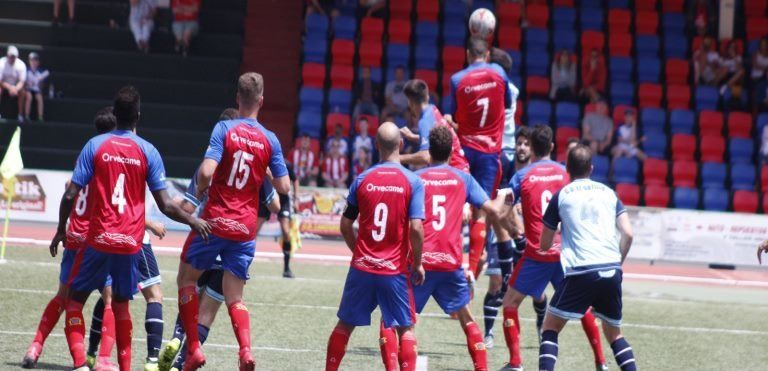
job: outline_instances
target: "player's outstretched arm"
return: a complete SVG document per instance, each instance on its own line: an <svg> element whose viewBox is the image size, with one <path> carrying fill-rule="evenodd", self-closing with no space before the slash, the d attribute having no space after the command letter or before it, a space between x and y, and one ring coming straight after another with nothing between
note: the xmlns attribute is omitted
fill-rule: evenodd
<svg viewBox="0 0 768 371"><path fill-rule="evenodd" d="M211 230L211 228L206 221L198 218L185 211L175 202L171 198L166 189L159 189L161 190L152 191L153 196L161 212L173 220L188 225L204 239L207 241Z"/></svg>
<svg viewBox="0 0 768 371"><path fill-rule="evenodd" d="M49 247L50 254L53 258L57 255L58 245L66 239L66 227L67 221L72 209L75 200L82 187L70 181L60 202L59 215L59 219L56 233Z"/></svg>
<svg viewBox="0 0 768 371"><path fill-rule="evenodd" d="M410 233L409 237L413 253L413 262L411 271L414 285L421 285L424 281L425 272L422 263L422 251L424 236L423 223L421 219L410 219Z"/></svg>
<svg viewBox="0 0 768 371"><path fill-rule="evenodd" d="M206 158L201 164L198 170L197 175L197 187L195 196L198 200L202 200L205 194L210 186L213 175L218 165L217 161L210 158Z"/></svg>
<svg viewBox="0 0 768 371"><path fill-rule="evenodd" d="M622 258L621 262L623 263L630 249L633 239L633 232L629 217L626 212L620 214L617 218L617 226L619 230L620 234L620 250Z"/></svg>
<svg viewBox="0 0 768 371"><path fill-rule="evenodd" d="M343 215L340 222L340 230L346 244L350 251L354 251L354 247L356 243L356 237L353 225L354 223L354 219L351 219Z"/></svg>
<svg viewBox="0 0 768 371"><path fill-rule="evenodd" d="M163 223L154 221L147 219L145 221L145 228L148 230L153 234L161 239L164 237L167 231L165 226Z"/></svg>

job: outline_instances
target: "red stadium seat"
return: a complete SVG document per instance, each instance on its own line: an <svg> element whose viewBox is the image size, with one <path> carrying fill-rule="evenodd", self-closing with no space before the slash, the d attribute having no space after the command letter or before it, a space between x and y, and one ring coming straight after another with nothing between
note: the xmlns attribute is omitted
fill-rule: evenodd
<svg viewBox="0 0 768 371"><path fill-rule="evenodd" d="M558 127L556 133L556 147L558 153L563 153L566 148L568 140L571 138L581 138L581 134L579 129L575 128L567 127Z"/></svg>
<svg viewBox="0 0 768 371"><path fill-rule="evenodd" d="M410 44L411 30L411 24L410 20L404 19L391 19L388 24L388 42L394 43L405 44L407 45Z"/></svg>
<svg viewBox="0 0 768 371"><path fill-rule="evenodd" d="M638 206L640 198L640 187L635 184L624 183L616 184L615 189L617 195L623 204L631 206Z"/></svg>
<svg viewBox="0 0 768 371"><path fill-rule="evenodd" d="M697 147L696 143L696 139L693 135L681 134L676 134L672 136L671 146L672 158L673 161L693 161L695 152Z"/></svg>
<svg viewBox="0 0 768 371"><path fill-rule="evenodd" d="M437 71L431 70L421 69L415 70L414 78L424 80L427 84L428 87L431 92L437 92L438 79L438 75Z"/></svg>
<svg viewBox="0 0 768 371"><path fill-rule="evenodd" d="M574 7L574 0L554 0L553 3L554 6L563 7L570 7L570 8Z"/></svg>
<svg viewBox="0 0 768 371"><path fill-rule="evenodd" d="M521 30L519 26L515 24L502 24L499 28L498 39L500 48L508 50L512 50L519 51L521 47L522 34Z"/></svg>
<svg viewBox="0 0 768 371"><path fill-rule="evenodd" d="M526 6L526 17L529 27L536 28L547 28L549 19L550 13L549 7L545 5L533 4Z"/></svg>
<svg viewBox="0 0 768 371"><path fill-rule="evenodd" d="M613 115L614 125L618 126L624 123L625 119L624 120L626 110L631 109L636 110L633 106L625 105L618 105L614 107L613 111Z"/></svg>
<svg viewBox="0 0 768 371"><path fill-rule="evenodd" d="M302 85L306 87L324 88L325 76L326 72L324 64L314 63L305 63L302 67Z"/></svg>
<svg viewBox="0 0 768 371"><path fill-rule="evenodd" d="M655 0L635 0L634 4L635 6L635 10L638 11L646 11L655 12L656 10L657 1Z"/></svg>
<svg viewBox="0 0 768 371"><path fill-rule="evenodd" d="M655 207L664 208L669 206L670 195L670 191L668 187L665 186L653 185L644 188L644 203L646 207Z"/></svg>
<svg viewBox="0 0 768 371"><path fill-rule="evenodd" d="M759 17L754 17L750 18L747 18L746 27L746 33L748 41L756 40L768 35L768 17L761 18Z"/></svg>
<svg viewBox="0 0 768 371"><path fill-rule="evenodd" d="M439 0L420 0L416 2L416 7L417 17L418 21L424 21L437 22L440 11L440 7Z"/></svg>
<svg viewBox="0 0 768 371"><path fill-rule="evenodd" d="M721 55L727 54L727 50L731 42L735 43L736 47L736 50L737 54L742 55L744 54L744 45L743 40L739 39L721 39L720 42L720 51Z"/></svg>
<svg viewBox="0 0 768 371"><path fill-rule="evenodd" d="M330 72L331 84L331 88L336 89L351 90L354 78L354 69L352 66L340 65L333 65Z"/></svg>
<svg viewBox="0 0 768 371"><path fill-rule="evenodd" d="M535 76L529 76L526 81L526 93L530 96L541 96L548 97L550 85L549 79L545 77Z"/></svg>
<svg viewBox="0 0 768 371"><path fill-rule="evenodd" d="M340 65L345 65L352 66L355 53L355 45L353 41L349 40L337 39L333 41L331 49L332 55L332 60L333 64Z"/></svg>
<svg viewBox="0 0 768 371"><path fill-rule="evenodd" d="M698 167L697 163L690 161L674 161L672 169L673 185L675 187L679 187L696 188L698 172Z"/></svg>
<svg viewBox="0 0 768 371"><path fill-rule="evenodd" d="M704 37L700 36L695 36L692 43L692 47L691 50L694 51L700 49L700 47L703 41ZM720 42L716 39L712 38L712 45L714 49L718 49L718 42Z"/></svg>
<svg viewBox="0 0 768 371"><path fill-rule="evenodd" d="M411 13L413 5L411 0L389 0L389 9L390 23L392 19L401 19L410 20Z"/></svg>
<svg viewBox="0 0 768 371"><path fill-rule="evenodd" d="M586 105L584 109L584 114L596 112L597 108L597 104L595 103L590 103ZM615 117L615 113L614 116ZM614 119L615 122L615 118Z"/></svg>
<svg viewBox="0 0 768 371"><path fill-rule="evenodd" d="M666 88L666 94L667 108L668 110L679 109L689 109L690 105L691 96L691 92L689 86L685 85L668 85Z"/></svg>
<svg viewBox="0 0 768 371"><path fill-rule="evenodd" d="M626 9L621 9L615 8L608 11L608 17L609 35L620 34L624 34L629 33L630 29L631 21L631 12Z"/></svg>
<svg viewBox="0 0 768 371"><path fill-rule="evenodd" d="M603 33L595 31L584 31L581 35L581 46L582 54L586 54L590 52L594 49L596 49L602 53L605 45L605 36Z"/></svg>
<svg viewBox="0 0 768 371"><path fill-rule="evenodd" d="M521 16L521 10L522 8L520 3L505 2L501 2L498 6L496 10L496 14L498 15L500 23L498 24L502 27L507 25L512 26L519 27Z"/></svg>
<svg viewBox="0 0 768 371"><path fill-rule="evenodd" d="M359 124L360 120L364 118L368 121L368 134L375 137L379 124L379 120L377 116L367 115L359 115L357 121L355 125L355 130L358 134L360 131Z"/></svg>
<svg viewBox="0 0 768 371"><path fill-rule="evenodd" d="M699 135L704 136L721 136L724 123L724 120L722 112L704 110L699 113Z"/></svg>
<svg viewBox="0 0 768 371"><path fill-rule="evenodd" d="M761 191L764 192L768 191L768 165L763 165L761 168L761 174L760 172L761 180Z"/></svg>
<svg viewBox="0 0 768 371"><path fill-rule="evenodd" d="M667 185L667 178L669 170L668 171L669 166L667 161L653 158L647 158L643 163L643 185Z"/></svg>
<svg viewBox="0 0 768 371"><path fill-rule="evenodd" d="M639 96L639 100L638 100L640 108L661 108L662 94L662 89L661 85L657 84L645 83L640 84L638 96Z"/></svg>
<svg viewBox="0 0 768 371"><path fill-rule="evenodd" d="M381 41L383 35L384 29L384 24L383 19L379 18L369 17L363 17L360 28L361 32L361 41L372 40L376 40Z"/></svg>
<svg viewBox="0 0 768 371"><path fill-rule="evenodd" d="M523 123L522 119L524 111L524 106L525 106L523 101L518 99L517 101L515 115L515 122L518 123Z"/></svg>
<svg viewBox="0 0 768 371"><path fill-rule="evenodd" d="M310 150L315 156L315 163L319 163L320 145L320 144L319 140L314 138L310 138ZM290 152L291 154L292 150L299 147L299 138L295 138L293 145Z"/></svg>
<svg viewBox="0 0 768 371"><path fill-rule="evenodd" d="M633 44L633 39L631 35L627 33L613 33L609 35L609 50L610 56L628 57L630 56Z"/></svg>
<svg viewBox="0 0 768 371"><path fill-rule="evenodd" d="M733 212L752 213L756 213L758 209L759 202L759 198L757 193L752 191L742 190L736 190L733 195Z"/></svg>
<svg viewBox="0 0 768 371"><path fill-rule="evenodd" d="M764 16L768 7L768 3L764 0L744 0L744 10L747 17L757 17Z"/></svg>
<svg viewBox="0 0 768 371"><path fill-rule="evenodd" d="M701 136L699 146L701 154L701 162L708 162L723 163L723 156L726 146L724 137L719 136Z"/></svg>
<svg viewBox="0 0 768 371"><path fill-rule="evenodd" d="M690 63L688 60L678 59L670 59L666 61L665 73L666 75L666 84L679 84L684 85L688 84L689 73Z"/></svg>
<svg viewBox="0 0 768 371"><path fill-rule="evenodd" d="M443 74L449 76L453 73L447 73L447 71L457 72L463 68L466 58L465 49L461 47L455 46L444 46L442 54L443 70Z"/></svg>
<svg viewBox="0 0 768 371"><path fill-rule="evenodd" d="M752 115L748 113L735 111L730 113L729 113L727 122L728 128L728 138L734 138L732 137L751 139L752 125Z"/></svg>
<svg viewBox="0 0 768 371"><path fill-rule="evenodd" d="M350 136L350 116L346 114L336 113L331 113L326 116L326 133L334 133L336 125L340 124L343 129L343 136Z"/></svg>
<svg viewBox="0 0 768 371"><path fill-rule="evenodd" d="M683 12L684 4L685 0L664 0L660 3L662 3L662 8L663 12L668 13L672 12L681 13ZM761 1L763 0L759 0L757 1Z"/></svg>
<svg viewBox="0 0 768 371"><path fill-rule="evenodd" d="M359 51L360 59L360 66L376 67L380 67L383 53L382 45L380 41L368 40L361 43Z"/></svg>
<svg viewBox="0 0 768 371"><path fill-rule="evenodd" d="M657 33L659 22L659 18L658 13L654 11L637 11L635 19L635 33L639 35L657 35ZM641 1L636 1L636 4L644 2Z"/></svg>

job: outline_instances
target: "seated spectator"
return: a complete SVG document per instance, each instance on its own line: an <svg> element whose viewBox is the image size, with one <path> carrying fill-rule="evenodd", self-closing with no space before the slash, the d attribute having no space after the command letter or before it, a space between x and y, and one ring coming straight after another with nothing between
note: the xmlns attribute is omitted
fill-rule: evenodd
<svg viewBox="0 0 768 371"><path fill-rule="evenodd" d="M24 88L27 75L27 69L25 64L19 57L19 51L15 46L11 45L7 50L6 57L0 58L0 112L12 117L13 108L11 101L16 101L18 121L23 121L23 106Z"/></svg>
<svg viewBox="0 0 768 371"><path fill-rule="evenodd" d="M726 53L721 59L721 67L718 73L718 79L723 84L720 88L720 94L726 97L729 106L741 106L742 90L744 78L744 66L741 55L737 53L737 46L735 42L731 41L727 46Z"/></svg>
<svg viewBox="0 0 768 371"><path fill-rule="evenodd" d="M582 63L582 85L581 96L585 99L592 103L597 102L606 90L606 77L607 73L604 58L597 49L594 49L590 52L588 60Z"/></svg>
<svg viewBox="0 0 768 371"><path fill-rule="evenodd" d="M139 51L146 53L149 53L149 45L150 37L154 27L154 18L157 5L156 0L130 0L129 24Z"/></svg>
<svg viewBox="0 0 768 371"><path fill-rule="evenodd" d="M353 170L353 177L355 178L371 167L372 160L371 151L365 147L361 147L355 155Z"/></svg>
<svg viewBox="0 0 768 371"><path fill-rule="evenodd" d="M301 186L317 186L317 178L319 174L319 171L315 154L311 148L311 140L308 134L304 133L300 133L298 140L299 146L293 149L290 159L293 167L293 171L297 178Z"/></svg>
<svg viewBox="0 0 768 371"><path fill-rule="evenodd" d="M306 0L306 15L317 13L327 17L329 16L334 17L338 15L338 11L335 7L336 0Z"/></svg>
<svg viewBox="0 0 768 371"><path fill-rule="evenodd" d="M609 150L613 138L614 124L612 119L608 114L608 109L607 104L603 101L599 101L596 106L596 111L586 114L582 122L582 138L591 149L594 154L598 154L605 155Z"/></svg>
<svg viewBox="0 0 768 371"><path fill-rule="evenodd" d="M576 67L571 58L571 54L566 50L562 50L556 57L551 69L551 83L550 98L560 100L575 100L576 90Z"/></svg>
<svg viewBox="0 0 768 371"><path fill-rule="evenodd" d="M694 83L710 86L717 86L719 82L717 73L720 67L720 57L714 45L714 40L710 37L705 37L702 42L700 48L694 52L693 56L694 62Z"/></svg>
<svg viewBox="0 0 768 371"><path fill-rule="evenodd" d="M408 110L408 106L407 99L403 91L406 83L405 67L399 64L394 71L394 80L388 82L385 87L385 106L382 112L382 116L394 116L400 118L405 118Z"/></svg>
<svg viewBox="0 0 768 371"><path fill-rule="evenodd" d="M767 37L760 40L758 49L754 54L752 59L751 82L753 89L752 95L756 106L766 98L766 88L768 85L768 37Z"/></svg>
<svg viewBox="0 0 768 371"><path fill-rule="evenodd" d="M367 118L361 118L358 123L358 133L355 137L353 143L353 160L356 160L359 153L360 149L365 149L369 154L374 150L373 141L368 132L368 126L369 124Z"/></svg>
<svg viewBox="0 0 768 371"><path fill-rule="evenodd" d="M37 105L37 119L40 121L44 121L44 113L43 84L49 75L49 71L41 68L38 54L34 52L29 54L29 68L27 72L24 115L26 120L30 120L30 112L33 99Z"/></svg>
<svg viewBox="0 0 768 371"><path fill-rule="evenodd" d="M380 87L371 80L371 71L370 67L363 67L361 78L356 82L355 86L354 95L357 99L352 115L353 121L357 121L358 115L369 115L378 117L380 113L378 103Z"/></svg>
<svg viewBox="0 0 768 371"><path fill-rule="evenodd" d="M348 157L349 153L348 144L347 140L343 134L344 130L342 125L337 123L334 128L334 135L327 138L325 148L326 155L331 152L332 152L332 148L335 143L338 143L340 154L345 157Z"/></svg>
<svg viewBox="0 0 768 371"><path fill-rule="evenodd" d="M716 6L713 0L695 0L693 1L689 1L687 6L688 24L692 24L695 26L696 34L699 36L711 35L714 33L716 24Z"/></svg>
<svg viewBox="0 0 768 371"><path fill-rule="evenodd" d="M768 164L768 125L764 127L763 128L761 135L760 160L763 165L764 165Z"/></svg>
<svg viewBox="0 0 768 371"><path fill-rule="evenodd" d="M199 27L198 17L201 4L201 0L172 0L171 6L173 14L173 21L172 28L176 41L175 48L176 52L180 53L185 57L189 50L191 39L198 33Z"/></svg>
<svg viewBox="0 0 768 371"><path fill-rule="evenodd" d="M53 25L56 26L60 23L60 10L61 0L54 0L53 5L54 5L53 10ZM70 24L74 24L75 12L75 0L66 0L67 4L68 14Z"/></svg>
<svg viewBox="0 0 768 371"><path fill-rule="evenodd" d="M617 130L617 144L613 147L612 154L614 159L621 157L633 158L637 157L641 161L645 160L646 157L643 151L638 148L638 144L644 139L637 137L637 119L635 109L627 109L624 114L625 115L624 122Z"/></svg>
<svg viewBox="0 0 768 371"><path fill-rule="evenodd" d="M349 173L348 161L346 156L342 155L340 143L339 141L332 141L330 151L326 156L323 162L322 176L326 187L339 188L346 188L346 183Z"/></svg>

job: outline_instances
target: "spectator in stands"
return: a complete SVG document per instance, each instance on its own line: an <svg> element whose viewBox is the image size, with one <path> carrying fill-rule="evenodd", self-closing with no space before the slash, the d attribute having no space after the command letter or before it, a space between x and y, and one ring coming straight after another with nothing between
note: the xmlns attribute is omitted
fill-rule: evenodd
<svg viewBox="0 0 768 371"><path fill-rule="evenodd" d="M356 82L354 94L357 100L353 110L353 121L357 121L359 115L369 115L379 117L379 107L377 103L378 99L379 86L372 81L370 67L367 66L362 68L361 78Z"/></svg>
<svg viewBox="0 0 768 371"><path fill-rule="evenodd" d="M373 142L368 132L369 124L367 118L361 118L358 123L358 132L354 139L353 144L353 160L357 160L357 157L359 154L360 149L366 149L368 153L373 152Z"/></svg>
<svg viewBox="0 0 768 371"><path fill-rule="evenodd" d="M688 24L692 24L695 26L696 34L700 36L710 35L714 34L716 23L716 5L714 0L695 0L688 2L687 12L688 14Z"/></svg>
<svg viewBox="0 0 768 371"><path fill-rule="evenodd" d="M338 10L335 9L336 1L334 0L306 0L306 7L307 15L317 13L327 17L329 16L334 17L338 15Z"/></svg>
<svg viewBox="0 0 768 371"><path fill-rule="evenodd" d="M60 10L61 0L54 0L53 15L53 25L56 26L60 23ZM69 23L72 24L74 23L75 13L75 0L66 0L67 4L69 20Z"/></svg>
<svg viewBox="0 0 768 371"><path fill-rule="evenodd" d="M301 186L316 186L319 173L316 156L311 147L311 140L308 134L302 132L299 136L298 140L299 146L293 149L290 160L292 164L294 173L298 179Z"/></svg>
<svg viewBox="0 0 768 371"><path fill-rule="evenodd" d="M729 98L728 106L732 107L736 106L741 107L741 100L743 88L744 76L744 64L741 56L738 52L736 43L732 40L727 46L725 55L721 59L720 65L721 67L718 73L718 80L723 84L720 88L720 94Z"/></svg>
<svg viewBox="0 0 768 371"><path fill-rule="evenodd" d="M764 165L768 164L768 125L767 125L763 127L761 135L761 136L760 159L762 164Z"/></svg>
<svg viewBox="0 0 768 371"><path fill-rule="evenodd" d="M365 171L370 168L372 161L371 151L365 147L361 147L357 152L355 156L354 164L353 169L353 176L355 178Z"/></svg>
<svg viewBox="0 0 768 371"><path fill-rule="evenodd" d="M44 121L44 113L43 84L49 75L50 72L40 67L39 55L33 51L29 55L29 69L27 70L25 99L25 105L24 116L27 121L30 117L31 106L34 99L37 105L37 119L40 121Z"/></svg>
<svg viewBox="0 0 768 371"><path fill-rule="evenodd" d="M372 17L383 18L385 14L386 8L386 0L360 0L360 5L358 9L364 16L368 17Z"/></svg>
<svg viewBox="0 0 768 371"><path fill-rule="evenodd" d="M641 161L645 160L646 157L643 151L638 148L638 144L645 138L637 138L637 116L634 109L627 109L624 113L624 123L617 129L617 144L613 147L612 154L614 159L621 157L633 158L637 157Z"/></svg>
<svg viewBox="0 0 768 371"><path fill-rule="evenodd" d="M717 73L720 68L720 57L714 45L714 40L710 37L705 37L702 41L700 48L694 52L693 56L694 62L694 83L710 86L717 86L719 82Z"/></svg>
<svg viewBox="0 0 768 371"><path fill-rule="evenodd" d="M560 100L575 100L576 92L576 66L571 58L571 54L566 50L562 50L555 58L555 63L552 64L551 71L551 83L550 98Z"/></svg>
<svg viewBox="0 0 768 371"><path fill-rule="evenodd" d="M176 39L175 50L185 56L186 56L189 50L191 40L197 33L199 29L198 17L201 4L201 0L172 0L171 6L173 14L173 20L172 29Z"/></svg>
<svg viewBox="0 0 768 371"><path fill-rule="evenodd" d="M387 83L385 87L385 97L386 103L381 115L385 116L390 115L404 119L408 111L407 99L404 93L404 87L406 83L405 67L401 65L395 66L394 75L395 79Z"/></svg>
<svg viewBox="0 0 768 371"><path fill-rule="evenodd" d="M338 149L341 156L348 157L349 153L347 138L344 137L344 130L343 126L339 123L337 123L334 128L334 135L327 138L325 146L326 157L333 151L333 145L338 143Z"/></svg>
<svg viewBox="0 0 768 371"><path fill-rule="evenodd" d="M129 24L139 51L146 53L149 53L149 45L150 37L154 27L154 18L157 5L156 0L130 0Z"/></svg>
<svg viewBox="0 0 768 371"><path fill-rule="evenodd" d="M591 149L594 154L607 154L613 139L614 124L612 119L608 114L608 109L607 105L603 100L596 104L596 111L586 114L582 122L582 138Z"/></svg>
<svg viewBox="0 0 768 371"><path fill-rule="evenodd" d="M582 85L581 96L590 102L595 102L605 93L606 87L606 77L607 73L604 58L596 48L590 51L589 59L582 63Z"/></svg>
<svg viewBox="0 0 768 371"><path fill-rule="evenodd" d="M341 146L339 141L332 141L330 151L326 156L323 162L323 168L322 175L326 187L341 188L346 188L346 183L349 173L349 169L347 157L343 155Z"/></svg>
<svg viewBox="0 0 768 371"><path fill-rule="evenodd" d="M12 106L4 110L10 101L16 101L18 120L23 122L23 104L24 90L27 74L27 69L25 64L19 57L19 51L15 46L11 45L7 49L6 57L0 58L0 110L9 115L8 112L12 112Z"/></svg>
<svg viewBox="0 0 768 371"><path fill-rule="evenodd" d="M750 82L753 89L752 95L754 99L755 108L766 98L766 89L768 85L768 36L760 40L758 49L757 49L752 58L751 82Z"/></svg>

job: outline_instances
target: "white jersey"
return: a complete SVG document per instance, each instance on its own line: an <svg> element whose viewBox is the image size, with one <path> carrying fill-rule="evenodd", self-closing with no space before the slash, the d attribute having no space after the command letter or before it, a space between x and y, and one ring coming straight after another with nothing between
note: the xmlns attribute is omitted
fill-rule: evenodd
<svg viewBox="0 0 768 371"><path fill-rule="evenodd" d="M515 117L517 100L519 95L519 90L511 81L508 83L511 96L511 104L509 108L505 109L505 119L504 132L502 138L502 149L515 150Z"/></svg>
<svg viewBox="0 0 768 371"><path fill-rule="evenodd" d="M621 268L621 256L616 218L627 211L614 191L603 184L587 179L577 179L564 187L553 196L543 217L543 222L546 227L557 230L557 224L561 222L562 240L561 262L566 276L575 275L596 271Z"/></svg>

